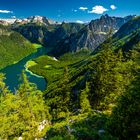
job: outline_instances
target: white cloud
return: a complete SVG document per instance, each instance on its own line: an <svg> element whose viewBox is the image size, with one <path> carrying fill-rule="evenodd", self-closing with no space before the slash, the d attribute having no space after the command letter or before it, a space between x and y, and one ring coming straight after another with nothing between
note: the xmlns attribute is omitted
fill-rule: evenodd
<svg viewBox="0 0 140 140"><path fill-rule="evenodd" d="M15 19L16 17L17 16L12 16L10 17Z"/></svg>
<svg viewBox="0 0 140 140"><path fill-rule="evenodd" d="M72 8L72 12L77 12L79 10L73 9Z"/></svg>
<svg viewBox="0 0 140 140"><path fill-rule="evenodd" d="M84 22L85 21L77 20L76 23L78 23L83 24Z"/></svg>
<svg viewBox="0 0 140 140"><path fill-rule="evenodd" d="M88 13L89 13L102 14L107 11L109 10L103 7L104 6L97 5L93 7L91 11L88 11Z"/></svg>
<svg viewBox="0 0 140 140"><path fill-rule="evenodd" d="M118 8L114 5L110 5L110 7L113 11L114 10Z"/></svg>
<svg viewBox="0 0 140 140"><path fill-rule="evenodd" d="M84 11L88 9L87 7L79 7L79 11L80 10Z"/></svg>
<svg viewBox="0 0 140 140"><path fill-rule="evenodd" d="M8 14L9 13L13 13L13 11L5 10L0 10L0 13L7 13Z"/></svg>

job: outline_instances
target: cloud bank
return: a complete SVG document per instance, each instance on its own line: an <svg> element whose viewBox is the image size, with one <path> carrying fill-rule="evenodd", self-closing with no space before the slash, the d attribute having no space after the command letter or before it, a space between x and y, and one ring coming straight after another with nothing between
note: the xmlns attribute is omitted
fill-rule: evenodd
<svg viewBox="0 0 140 140"><path fill-rule="evenodd" d="M78 23L83 24L84 22L85 21L77 20L76 23Z"/></svg>
<svg viewBox="0 0 140 140"><path fill-rule="evenodd" d="M13 13L13 11L5 10L0 10L0 13L4 13L8 14L9 13Z"/></svg>
<svg viewBox="0 0 140 140"><path fill-rule="evenodd" d="M102 14L107 11L109 10L100 5L97 5L93 7L91 11L88 11L88 13L89 13Z"/></svg>
<svg viewBox="0 0 140 140"><path fill-rule="evenodd" d="M105 12L110 10L102 6L102 5L96 5L94 7L92 7L92 10L88 10L88 7L79 7L79 10L82 10L82 11L87 11L88 13L94 13L94 14L103 14ZM117 9L117 7L115 5L112 4L112 5L110 5L110 7L113 10ZM74 12L77 12L78 10L74 10ZM88 11L87 11L88 10Z"/></svg>
<svg viewBox="0 0 140 140"><path fill-rule="evenodd" d="M80 10L84 11L88 9L87 7L79 7L79 11Z"/></svg>
<svg viewBox="0 0 140 140"><path fill-rule="evenodd" d="M113 11L114 10L118 8L114 5L110 5L110 7Z"/></svg>

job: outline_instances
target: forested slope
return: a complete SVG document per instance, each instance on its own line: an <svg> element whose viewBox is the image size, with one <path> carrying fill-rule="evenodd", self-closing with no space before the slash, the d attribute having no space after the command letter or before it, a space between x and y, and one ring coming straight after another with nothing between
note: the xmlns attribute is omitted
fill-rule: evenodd
<svg viewBox="0 0 140 140"><path fill-rule="evenodd" d="M29 70L37 74L45 77L48 82L46 91L42 92L38 90L34 84L29 82L28 78L23 71L22 78L22 84L20 84L18 89L15 89L15 94L10 92L4 82L4 74L0 75L0 121L1 126L0 129L0 138L5 139L16 139L20 138L25 139L39 139L43 138L47 140L138 140L140 137L140 106L139 102L140 96L140 90L139 86L140 82L140 50L139 37L134 33L139 34L139 18L135 18L126 24L112 37L111 37L100 46L100 49L93 53L84 50L74 53L67 53L57 59L44 55L31 61L35 61L35 65L29 67ZM127 33L122 33L123 35L116 37L120 31L128 31L128 41L127 39ZM132 30L129 30L133 27L136 27ZM121 38L124 42L121 43Z"/></svg>
<svg viewBox="0 0 140 140"><path fill-rule="evenodd" d="M21 35L20 34L9 29L9 27L5 27L1 25L0 26L0 69L6 67L6 66L14 63L18 61L28 55L35 51L35 49L29 41L27 40Z"/></svg>

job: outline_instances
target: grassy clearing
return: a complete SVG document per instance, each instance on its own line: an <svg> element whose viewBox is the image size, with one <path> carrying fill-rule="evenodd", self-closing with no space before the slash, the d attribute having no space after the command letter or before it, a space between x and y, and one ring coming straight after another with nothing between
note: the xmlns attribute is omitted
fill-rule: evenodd
<svg viewBox="0 0 140 140"><path fill-rule="evenodd" d="M75 72L77 69L78 67L79 69L78 63L81 61L82 64L82 61L87 59L89 56L89 52L78 52L76 55L74 54L69 53L64 55L65 56L60 57L58 61L57 61L53 58L49 56L45 55L40 57L33 60L34 61L36 65L33 65L29 67L29 70L36 74L41 75L46 78L49 83L52 83L62 78L63 76L64 68L67 67L68 67L68 70L69 68L71 72Z"/></svg>
<svg viewBox="0 0 140 140"><path fill-rule="evenodd" d="M32 44L34 48L39 49L37 48L42 48L43 46L42 45L33 43L34 44Z"/></svg>
<svg viewBox="0 0 140 140"><path fill-rule="evenodd" d="M26 67L27 69L33 66L37 65L38 64L34 61L31 60L26 63Z"/></svg>

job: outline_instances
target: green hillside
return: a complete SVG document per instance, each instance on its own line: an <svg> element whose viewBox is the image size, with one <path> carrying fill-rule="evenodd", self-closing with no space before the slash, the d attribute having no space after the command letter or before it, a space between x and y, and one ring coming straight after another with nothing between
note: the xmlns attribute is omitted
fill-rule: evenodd
<svg viewBox="0 0 140 140"><path fill-rule="evenodd" d="M91 55L87 52L83 51L78 53L70 54L66 54L58 59L58 61L54 60L47 56L43 56L33 60L35 61L35 65L29 68L33 72L44 76L48 80L48 84L47 89L44 93L46 103L49 107L49 111L52 118L53 125L47 128L48 131L47 136L51 139L66 139L69 137L80 140L83 139L93 139L98 140L98 138L102 140L106 139L108 140L127 139L129 138L134 139L138 137L139 131L138 125L139 127L138 115L135 119L137 123L131 124L129 130L127 127L131 118L131 115L134 115L138 111L134 109L131 113L127 115L125 111L125 105L123 105L124 101L118 101L118 99L123 100L124 96L127 98L126 103L132 95L128 88L132 83L138 75L139 67L138 63L139 61L139 52L131 53L129 59L126 58L127 54L123 55L121 50L117 53L113 52L110 48L110 46L105 46L101 52L96 55ZM126 111L132 110L131 105L138 109L138 100L134 100ZM99 130L104 130L103 135L99 135ZM115 114L117 113L117 118L121 118L121 120L117 120ZM124 121L124 126L121 126L122 121ZM119 129L121 129L124 134L122 135ZM137 96L139 99L139 93L133 96ZM115 129L113 126L116 126L116 131L111 131ZM129 132L133 135L130 137ZM68 131L73 130L71 133ZM118 113L115 111L117 109ZM136 97L132 97L133 99Z"/></svg>
<svg viewBox="0 0 140 140"><path fill-rule="evenodd" d="M5 27L1 25L0 28L0 69L1 69L11 64L15 63L23 58L28 55L35 51L35 49L30 42L23 37L23 36L16 32L12 31L6 27Z"/></svg>
<svg viewBox="0 0 140 140"><path fill-rule="evenodd" d="M9 91L4 81L5 78L3 74L0 74L0 104L1 102L0 111L0 139L5 139L10 140L15 139L32 140L36 139L55 140L140 140L140 85L140 18L137 17L123 25L116 34L108 39L98 47L94 53L83 49L73 53L67 53L57 58L45 55L39 57L31 60L26 63L26 67L35 74L42 76L46 79L47 83L46 91L39 91L34 83L30 82L23 70L21 77L22 81L15 90L15 92ZM7 40L21 45L21 39L23 42L22 50L25 42L27 43L23 37L16 33L4 28L1 32L4 41L4 36L8 36ZM5 55L10 59L9 55L11 54L15 55L15 53L8 52L10 53ZM9 49L2 42L3 48ZM20 46L15 50L20 52ZM66 27L67 31L69 32L67 25ZM5 41L6 44L12 44Z"/></svg>
<svg viewBox="0 0 140 140"><path fill-rule="evenodd" d="M139 86L140 56L140 45L139 18L134 18L134 19L125 24L115 35L103 43L97 51L96 54L85 51L81 51L77 53L69 53L59 57L57 61L47 56L43 56L33 60L37 64L29 68L33 72L44 76L48 80L48 84L47 89L44 93L46 104L50 107L49 111L52 118L53 125L46 130L49 130L47 135L49 139L66 139L69 137L72 139L85 140L83 139L108 140L120 140L124 139L131 140L135 140L139 138L140 132L140 124L139 117L140 113L139 111L140 105L138 101L140 97L138 84ZM99 129L103 131L101 135L99 132Z"/></svg>
<svg viewBox="0 0 140 140"><path fill-rule="evenodd" d="M61 40L70 36L71 34L76 33L82 28L85 26L83 24L73 23L65 23L53 25L48 25L48 26L36 23L26 23L28 24L18 25L12 25L12 29L18 32L33 43L37 43L47 47L48 49L52 50L55 45Z"/></svg>

